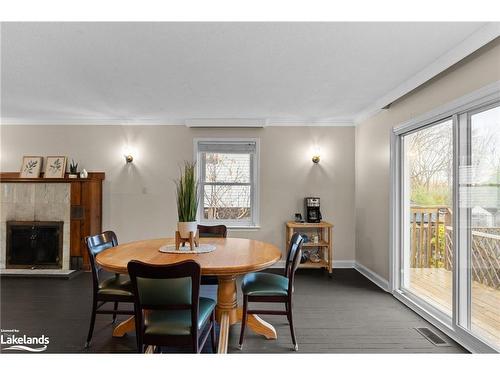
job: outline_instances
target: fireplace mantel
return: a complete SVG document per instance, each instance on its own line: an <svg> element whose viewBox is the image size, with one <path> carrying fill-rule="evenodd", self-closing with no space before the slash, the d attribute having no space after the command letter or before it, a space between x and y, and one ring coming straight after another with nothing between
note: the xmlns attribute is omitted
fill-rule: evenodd
<svg viewBox="0 0 500 375"><path fill-rule="evenodd" d="M89 172L87 178L69 178L67 172L64 178L44 178L41 172L41 177L35 178L23 178L19 177L20 173L18 172L0 172L0 183L5 182L13 182L36 183L68 183L77 181L96 180L104 180L105 176L105 172Z"/></svg>

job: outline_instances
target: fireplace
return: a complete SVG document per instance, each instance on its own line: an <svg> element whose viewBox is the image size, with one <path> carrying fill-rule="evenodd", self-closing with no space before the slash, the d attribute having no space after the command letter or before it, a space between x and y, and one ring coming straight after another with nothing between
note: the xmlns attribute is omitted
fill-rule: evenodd
<svg viewBox="0 0 500 375"><path fill-rule="evenodd" d="M64 221L7 221L6 250L6 268L50 269L62 269L63 234Z"/></svg>

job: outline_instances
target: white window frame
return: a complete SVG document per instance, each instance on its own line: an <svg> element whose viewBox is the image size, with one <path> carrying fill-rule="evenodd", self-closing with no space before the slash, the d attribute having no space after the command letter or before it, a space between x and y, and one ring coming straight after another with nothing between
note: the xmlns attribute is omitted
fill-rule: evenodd
<svg viewBox="0 0 500 375"><path fill-rule="evenodd" d="M198 220L201 225L225 225L231 229L254 229L259 228L260 202L259 196L260 188L259 178L260 172L260 138L193 138L194 159L196 162L196 171L200 186L200 201L198 207ZM200 142L221 143L233 143L237 142L246 143L252 142L255 143L255 154L252 155L251 160L250 180L251 190L250 204L251 206L251 216L250 220L207 220L203 218L203 211L204 207L203 200L204 192L201 178L204 174L202 162L201 158L201 154L198 150L198 146ZM238 183L227 183L227 185L242 185Z"/></svg>
<svg viewBox="0 0 500 375"><path fill-rule="evenodd" d="M459 156L463 155L464 146L463 129L468 123L469 114L474 111L488 107L500 101L500 80L447 104L393 128L391 134L391 179L390 236L390 278L389 282L390 290L395 297L472 352L496 352L496 349L475 335L464 326L464 316L471 313L467 310L471 302L463 303L471 294L466 292L470 287L470 272L459 272L460 268L467 268L467 259L466 252L460 249L467 246L463 237L463 231L454 230L454 238L455 250L453 273L453 297L452 316L450 317L423 299L402 288L402 267L405 236L402 235L405 207L401 204L404 192L403 157L403 136L411 132L451 118L453 122L453 179L455 183L459 175ZM453 220L453 228L457 230L463 221L465 212L458 210L458 183L453 184L453 210L455 214Z"/></svg>

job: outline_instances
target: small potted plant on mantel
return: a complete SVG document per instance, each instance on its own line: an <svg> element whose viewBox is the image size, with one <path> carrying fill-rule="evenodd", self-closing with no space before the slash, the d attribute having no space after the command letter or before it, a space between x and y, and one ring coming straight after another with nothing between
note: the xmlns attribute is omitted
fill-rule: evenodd
<svg viewBox="0 0 500 375"><path fill-rule="evenodd" d="M78 163L76 163L72 158L72 160L69 166L70 172L68 177L71 178L78 178L78 173L77 171L78 167Z"/></svg>
<svg viewBox="0 0 500 375"><path fill-rule="evenodd" d="M197 223L196 219L198 204L198 183L195 176L195 163L189 162L185 162L183 172L181 169L180 178L175 181L176 186L178 217L177 229L181 238L186 239L190 239L190 232L192 232L194 237L196 237L197 231Z"/></svg>

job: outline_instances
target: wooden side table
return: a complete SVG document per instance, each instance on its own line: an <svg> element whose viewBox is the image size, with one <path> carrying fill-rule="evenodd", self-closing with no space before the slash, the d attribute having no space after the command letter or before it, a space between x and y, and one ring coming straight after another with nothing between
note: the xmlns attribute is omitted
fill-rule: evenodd
<svg viewBox="0 0 500 375"><path fill-rule="evenodd" d="M333 233L332 235L333 224L322 220L320 223L299 223L292 221L288 221L286 224L286 248L288 248L290 240L294 232L304 233L308 234L310 241L303 244L303 250L318 248L322 259L318 262L314 262L308 261L299 265L299 268L316 268L320 269L323 268L327 270L330 276L332 275L333 249ZM310 234L314 232L318 233L318 243L312 243Z"/></svg>

